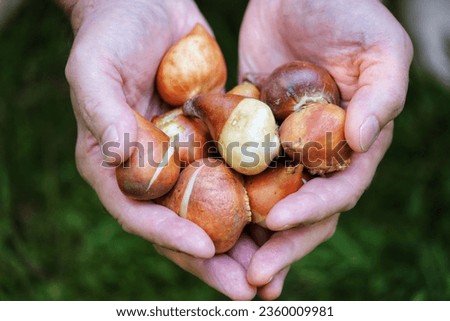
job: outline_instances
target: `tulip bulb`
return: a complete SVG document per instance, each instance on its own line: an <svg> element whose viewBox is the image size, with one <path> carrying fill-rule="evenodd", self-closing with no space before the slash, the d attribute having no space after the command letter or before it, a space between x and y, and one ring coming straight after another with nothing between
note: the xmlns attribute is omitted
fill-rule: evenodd
<svg viewBox="0 0 450 321"><path fill-rule="evenodd" d="M247 195L241 179L238 174L232 171L220 159L206 158L195 162L186 167L182 172L177 183L170 193L157 200L158 203L169 208L180 216L193 222L202 228L211 238L215 246L216 253L224 253L234 246L246 224L250 221L251 215Z"/></svg>
<svg viewBox="0 0 450 321"><path fill-rule="evenodd" d="M293 112L298 110L309 103L316 102L338 104L340 103L340 96L338 88L332 76L324 69L314 64L303 61L293 61L277 68L262 82L261 91L261 100L268 104L272 110L276 119L282 121Z"/></svg>
<svg viewBox="0 0 450 321"><path fill-rule="evenodd" d="M336 171L342 170L349 166L351 159L351 150L345 139L344 131L345 125L345 110L335 105L331 104L314 103L306 106L298 111L293 113L285 119L280 128L280 138L284 149L287 155L298 162L301 162L308 170L313 175L317 174L322 175Z"/></svg>
<svg viewBox="0 0 450 321"><path fill-rule="evenodd" d="M174 143L175 148L178 152L180 165L183 168L197 159L208 157L208 151L211 146L212 148L212 140L207 127L200 119L183 115L182 109L179 107L163 114L152 118L152 123L166 134Z"/></svg>
<svg viewBox="0 0 450 321"><path fill-rule="evenodd" d="M275 164L277 166L268 168L260 174L253 176L249 176L245 178L245 187L248 194L252 216L252 222L257 224L265 228L267 228L265 221L267 216L274 205L289 195L298 191L303 184L302 177L302 172L303 166L298 164L292 163L284 164L280 162Z"/></svg>
<svg viewBox="0 0 450 321"><path fill-rule="evenodd" d="M276 122L269 107L259 100L231 94L206 94L195 97L184 104L183 111L186 115L198 117L206 123L213 138L217 143L219 152L226 163L241 174L250 175L255 175L263 171L279 153L280 144Z"/></svg>
<svg viewBox="0 0 450 321"><path fill-rule="evenodd" d="M260 92L258 88L254 85L248 81L244 81L244 82L236 86L229 91L227 92L230 94L238 95L250 98L260 99Z"/></svg>
<svg viewBox="0 0 450 321"><path fill-rule="evenodd" d="M210 92L218 92L224 87L227 74L225 61L222 53L216 41L201 24L196 24L192 31L182 38L169 49L163 58L158 69L156 79L157 90L164 101L171 105L176 106L182 105L187 100L199 94Z"/></svg>
<svg viewBox="0 0 450 321"><path fill-rule="evenodd" d="M175 184L178 178L180 169L177 163L177 153L173 146L171 146L169 137L147 120L135 112L138 127L137 140L134 150L127 161L120 166L116 168L116 176L119 188L126 195L131 198L138 200L148 200L157 198L167 193Z"/></svg>

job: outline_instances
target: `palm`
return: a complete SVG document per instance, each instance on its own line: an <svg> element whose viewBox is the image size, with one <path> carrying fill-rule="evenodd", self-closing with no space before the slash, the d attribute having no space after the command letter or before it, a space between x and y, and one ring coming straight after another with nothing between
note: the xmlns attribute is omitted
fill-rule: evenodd
<svg viewBox="0 0 450 321"><path fill-rule="evenodd" d="M107 73L120 86L123 93L123 98L129 106L144 114L160 112L160 104L154 89L155 75L160 61L164 54L173 42L189 32L192 27L192 21L199 21L206 25L205 21L198 11L185 12L186 16L170 21L157 16L151 4L145 5L130 9L128 4L120 4L101 12L93 19L87 21L78 31L76 45L84 47L79 48L95 62L100 71ZM128 15L125 19L118 19L118 15Z"/></svg>
<svg viewBox="0 0 450 321"><path fill-rule="evenodd" d="M374 81L377 75L369 72L376 72L377 67L382 68L387 59L392 60L392 55L404 51L397 49L407 46L409 40L406 34L390 13L376 1L371 5L363 4L359 1L300 1L301 5L288 0L281 5L275 2L266 4L274 7L264 11L257 7L257 3L252 3L246 15L241 31L240 48L240 63L241 73L250 72L269 72L281 64L297 59L310 61L322 66L330 72L335 79L342 94L343 104L347 105L359 87ZM396 37L397 43L392 43L392 36ZM258 11L258 15L250 11Z"/></svg>
<svg viewBox="0 0 450 321"><path fill-rule="evenodd" d="M154 89L155 76L160 61L167 49L178 39L189 32L196 22L207 24L195 6L189 1L168 1L162 4L158 1L153 1L126 3L117 0L112 6L106 1L106 6L94 12L90 18L86 19L78 31L66 70L67 77L71 86L71 94L78 125L78 135L76 153L77 165L80 173L95 190L106 209L117 219L124 229L140 236L154 243L158 251L220 291L231 297L248 299L254 296L254 288L250 287L245 278L245 271L237 257L241 254L214 256L214 245L204 231L193 223L178 217L175 213L164 207L148 202L140 202L129 199L121 193L116 182L115 167L102 166L103 158L100 141L104 143L110 136L108 132L112 123L119 132L119 139L123 144L123 137L128 133L130 142L136 141L136 124L132 109L148 118L162 111L163 105ZM130 154L126 151L118 151L125 158Z"/></svg>
<svg viewBox="0 0 450 321"><path fill-rule="evenodd" d="M83 60L85 71L78 66L78 73L86 73L78 76L84 78L82 82L87 82L87 77L91 77L92 91L100 90L106 85L112 86L114 98L125 106L134 109L147 118L162 111L162 103L155 91L154 86L156 72L161 59L174 40L189 32L191 27L188 20L204 21L201 15L196 11L191 13L185 20L181 19L176 20L177 24L164 24L155 14L151 6L142 5L136 8L131 8L127 5L122 4L100 11L96 17L85 22L78 31L74 46L77 50L71 59ZM102 154L99 141L101 137L95 137L92 125L87 121L82 108L74 108L79 124L79 135L77 145L77 159L80 170L85 178L95 187L96 182L93 178L101 177L99 184L105 184L104 178L109 181L108 186L115 186L115 169L97 165L102 163ZM118 188L113 188L111 192L115 200L127 203L131 206L134 203L123 197ZM117 17L118 13L136 15L135 19L124 19L118 22ZM87 98L85 102L82 97L76 97L75 105L81 105L90 103ZM134 128L130 126L128 132L132 142L134 135ZM129 117L133 114L129 109L126 115L122 113L121 117ZM115 106L108 106L113 114ZM77 53L81 53L82 57L76 57Z"/></svg>
<svg viewBox="0 0 450 321"><path fill-rule="evenodd" d="M319 0L277 1L262 0L250 2L241 28L239 53L240 71L241 76L248 72L267 74L277 67L293 60L306 60L326 68L334 78L341 92L343 107L347 109L345 134L349 144L355 151L364 153L355 153L349 169L327 178L316 178L308 182L296 193L290 195L275 206L267 218L267 225L275 231L298 225L306 225L275 233L267 241L255 254L249 267L248 274L251 284L262 285L274 275L305 255L333 234L338 218L335 214L352 208L372 179L376 169L391 141L393 127L391 121L401 110L405 97L408 79L408 70L412 54L411 44L409 38L393 16L378 1L338 0L333 1ZM381 131L378 139L373 135Z"/></svg>

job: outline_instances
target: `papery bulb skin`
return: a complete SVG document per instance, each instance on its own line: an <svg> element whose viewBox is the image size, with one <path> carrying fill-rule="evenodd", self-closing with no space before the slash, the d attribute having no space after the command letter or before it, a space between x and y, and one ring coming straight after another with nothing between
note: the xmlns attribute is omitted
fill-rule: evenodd
<svg viewBox="0 0 450 321"><path fill-rule="evenodd" d="M226 163L238 172L245 175L255 175L263 171L279 153L280 143L277 124L269 107L259 100L231 94L205 94L190 99L183 106L183 114L198 117L206 123L213 138L217 143L219 152Z"/></svg>
<svg viewBox="0 0 450 321"><path fill-rule="evenodd" d="M177 162L178 156L176 150L171 146L169 137L142 116L135 112L138 127L137 138L134 150L127 161L116 168L116 176L119 188L127 196L133 199L140 200L150 200L160 197L168 192L175 184L178 178L180 168Z"/></svg>
<svg viewBox="0 0 450 321"><path fill-rule="evenodd" d="M220 92L225 85L227 74L225 59L216 41L201 24L196 24L192 31L177 42L167 51L161 62L156 75L156 84L158 92L163 100L170 105L175 106L179 106L189 99L197 95L210 92Z"/></svg>
<svg viewBox="0 0 450 321"><path fill-rule="evenodd" d="M280 127L280 138L284 149L287 155L294 160L303 164L312 175L324 175L333 172L342 170L348 167L351 161L352 150L347 143L345 137L345 110L335 105L331 104L313 103L288 116L284 121Z"/></svg>
<svg viewBox="0 0 450 321"><path fill-rule="evenodd" d="M173 142L179 156L179 162L182 169L196 160L208 157L208 152L213 144L212 139L207 126L203 121L198 118L193 117L189 117L183 114L181 107L179 107L163 114L152 118L152 123L166 134Z"/></svg>
<svg viewBox="0 0 450 321"><path fill-rule="evenodd" d="M224 253L231 249L237 241L245 225L250 222L251 214L247 195L240 175L230 169L219 159L208 158L206 159L198 160L188 166L183 170L177 183L170 193L157 200L157 203L167 207L182 217L191 221L199 226L209 235L215 246L216 253Z"/></svg>
<svg viewBox="0 0 450 321"><path fill-rule="evenodd" d="M303 184L302 175L303 166L293 162L287 163L279 162L268 168L260 174L252 176L245 177L245 186L249 199L252 216L252 222L261 226L267 228L265 221L267 216L272 208L276 204L287 196L298 191Z"/></svg>
<svg viewBox="0 0 450 321"><path fill-rule="evenodd" d="M228 94L231 94L243 96L249 98L260 99L260 92L258 88L250 82L244 81L244 82L236 86L229 91L228 90Z"/></svg>
<svg viewBox="0 0 450 321"><path fill-rule="evenodd" d="M306 105L315 102L328 103L340 105L340 97L339 90L332 76L323 68L309 62L301 61L294 61L278 67L262 82L261 89L261 100L267 104L272 110L277 121L282 121L295 111L299 110Z"/></svg>

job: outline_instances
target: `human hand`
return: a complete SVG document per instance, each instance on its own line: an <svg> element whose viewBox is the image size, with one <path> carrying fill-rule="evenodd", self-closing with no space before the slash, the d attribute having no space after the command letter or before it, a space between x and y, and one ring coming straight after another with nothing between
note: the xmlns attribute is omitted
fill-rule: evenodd
<svg viewBox="0 0 450 321"><path fill-rule="evenodd" d="M77 166L81 175L94 189L103 205L118 221L126 231L136 234L152 242L159 251L183 267L181 260L188 265L196 266L196 270L188 269L211 286L233 299L251 299L257 291L246 282L246 271L240 262L239 251L214 257L214 245L205 232L193 223L179 217L167 208L148 202L138 202L125 197L118 188L114 167L129 157L130 151L124 149L125 141L135 142L137 126L132 108L148 118L162 111L162 104L154 89L155 75L160 61L167 49L177 40L189 32L197 22L208 25L192 1L145 1L141 0L125 1L114 0L70 1L61 3L71 12L72 22L76 36L66 69L66 74L71 90L71 96L78 127L76 154ZM108 142L118 143L119 148L109 148L109 155L120 156L120 159L102 155L102 146Z"/></svg>
<svg viewBox="0 0 450 321"><path fill-rule="evenodd" d="M371 0L298 0L273 1L263 0L250 0L241 29L239 45L240 76L248 72L269 73L279 65L295 60L306 60L326 68L334 78L341 92L342 105L347 111L345 133L349 145L355 151L350 168L326 178L315 178L306 183L300 190L281 201L272 209L266 220L267 227L276 231L252 257L246 277L253 286L265 285L278 273L287 269L290 264L300 259L333 234L338 220L338 213L349 210L354 207L360 197L371 181L378 165L391 142L393 129L393 119L402 111L408 84L408 72L412 57L412 47L409 37L398 22L379 1Z"/></svg>
<svg viewBox="0 0 450 321"><path fill-rule="evenodd" d="M450 53L448 46L450 39L450 2L446 0L423 1L419 0L402 0L401 5L402 11L407 28L415 42L417 51L417 56L419 64L445 85L450 88Z"/></svg>

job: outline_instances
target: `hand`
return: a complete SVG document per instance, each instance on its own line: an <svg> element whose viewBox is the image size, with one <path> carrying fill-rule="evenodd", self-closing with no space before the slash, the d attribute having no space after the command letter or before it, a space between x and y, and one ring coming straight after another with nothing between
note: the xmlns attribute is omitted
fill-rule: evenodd
<svg viewBox="0 0 450 321"><path fill-rule="evenodd" d="M248 267L247 277L251 285L262 286L272 279L276 274L286 270L290 264L298 260L333 235L338 219L337 213L350 210L356 203L373 178L376 169L391 141L393 129L393 119L402 111L408 84L408 72L412 56L412 46L408 36L398 22L380 2L372 0L313 0L285 1L251 0L247 9L241 29L239 49L240 76L248 72L268 73L281 64L294 60L306 60L317 64L328 70L337 82L342 98L342 105L347 111L345 134L350 147L355 151L349 169L326 178L315 178L306 183L300 190L281 201L272 209L266 221L269 228L276 231L254 255Z"/></svg>
<svg viewBox="0 0 450 321"><path fill-rule="evenodd" d="M448 44L450 41L450 22L449 18L450 12L450 2L446 0L423 1L417 0L409 0L405 1L401 1L406 26L412 37L415 41L418 55L418 63L422 66L436 78L448 87L450 87L450 53L448 50Z"/></svg>
<svg viewBox="0 0 450 321"><path fill-rule="evenodd" d="M192 272L211 286L233 299L251 299L257 291L246 282L246 271L239 261L239 251L229 255L214 256L214 245L205 232L193 223L179 217L167 208L148 202L133 201L122 194L117 185L114 166L129 157L129 152L121 148L110 150L121 157L120 161L102 157L101 146L107 142L117 142L123 147L126 132L131 142L136 141L136 124L132 108L148 118L161 112L161 102L154 90L155 75L160 61L167 49L177 40L189 32L198 21L207 26L204 19L192 1L149 1L137 0L129 1L109 0L83 1L62 3L71 11L72 21L76 36L66 69L66 75L71 88L71 96L78 127L76 154L77 165L80 173L95 190L104 206L118 221L126 231L136 234L152 242L160 252ZM101 165L105 159L113 166Z"/></svg>

